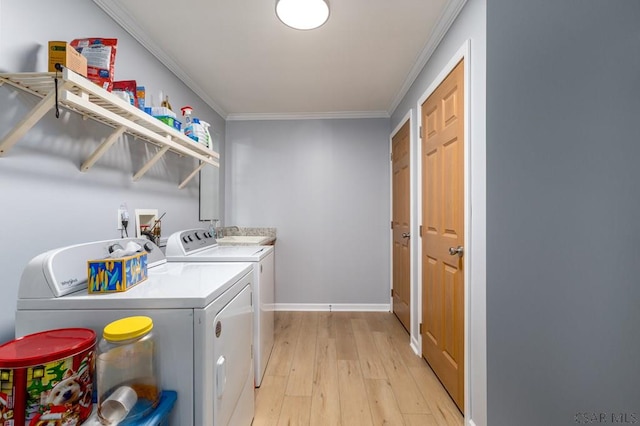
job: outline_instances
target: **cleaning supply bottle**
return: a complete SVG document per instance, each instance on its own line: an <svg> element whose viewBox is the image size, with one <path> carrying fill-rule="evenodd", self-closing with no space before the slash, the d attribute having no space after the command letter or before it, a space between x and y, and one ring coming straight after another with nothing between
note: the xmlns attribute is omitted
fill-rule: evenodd
<svg viewBox="0 0 640 426"><path fill-rule="evenodd" d="M198 138L194 130L194 126L193 122L192 117L193 108L187 105L181 108L182 113L185 121L183 130L184 134L192 139L197 142Z"/></svg>
<svg viewBox="0 0 640 426"><path fill-rule="evenodd" d="M210 124L206 122L201 120L200 122L203 127L204 131L204 136L207 142L203 142L208 148L213 149L213 143L209 130Z"/></svg>
<svg viewBox="0 0 640 426"><path fill-rule="evenodd" d="M203 126L198 118L194 117L192 120L193 127L193 131L198 141L199 142L208 147L208 142L205 131L205 127Z"/></svg>

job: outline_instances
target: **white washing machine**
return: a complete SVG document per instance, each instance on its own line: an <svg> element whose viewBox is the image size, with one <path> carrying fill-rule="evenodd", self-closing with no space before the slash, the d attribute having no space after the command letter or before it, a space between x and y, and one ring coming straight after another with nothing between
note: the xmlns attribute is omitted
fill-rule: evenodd
<svg viewBox="0 0 640 426"><path fill-rule="evenodd" d="M20 284L16 316L16 337L44 330L67 327L84 327L93 329L100 336L105 325L119 318L136 315L145 315L153 318L155 339L157 340L162 389L177 391L178 397L170 418L170 425L221 426L251 425L254 412L252 344L253 340L252 263L168 263L160 249L150 241L143 239L124 239L89 243L61 248L44 253L31 260L23 272ZM125 245L130 240L144 246L148 254L148 279L125 292L95 295L87 293L87 260L106 258L112 244Z"/></svg>
<svg viewBox="0 0 640 426"><path fill-rule="evenodd" d="M275 259L274 246L219 246L211 233L204 229L191 229L174 233L168 238L165 251L168 262L250 262L254 264L253 274L254 322L254 358L255 386L260 387L274 343Z"/></svg>

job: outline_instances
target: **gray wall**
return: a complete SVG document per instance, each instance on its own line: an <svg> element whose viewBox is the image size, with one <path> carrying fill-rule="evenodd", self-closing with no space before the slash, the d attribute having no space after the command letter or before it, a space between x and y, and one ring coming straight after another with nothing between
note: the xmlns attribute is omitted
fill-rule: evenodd
<svg viewBox="0 0 640 426"><path fill-rule="evenodd" d="M226 219L230 225L277 227L276 257L276 303L315 304L389 304L389 266L389 119L343 119L339 120L243 121L227 123Z"/></svg>
<svg viewBox="0 0 640 426"><path fill-rule="evenodd" d="M198 178L194 179L181 191L177 186L196 166L196 161L167 154L137 183L130 178L154 152L142 142L127 138L120 141L86 174L79 171L80 164L110 132L109 128L89 120L84 121L74 113L63 112L57 121L51 111L5 156L0 158L0 343L14 337L14 316L18 285L23 268L32 257L48 249L81 242L120 237L116 227L116 212L121 202L127 202L131 216L136 208L156 208L167 215L162 220L164 237L181 229L198 225ZM224 121L161 64L90 1L66 0L62 3L31 0L2 0L0 12L0 72L47 71L47 41L52 40L68 40L89 36L112 36L119 39L115 73L118 80L135 79L146 86L157 100L160 89L169 94L174 110L189 102L203 119L215 126L219 138L224 139ZM3 86L0 90L0 138L36 104L36 99ZM134 232L132 222L129 227L130 235Z"/></svg>
<svg viewBox="0 0 640 426"><path fill-rule="evenodd" d="M525 426L612 423L626 413L626 423L640 422L640 343L638 331L640 324L640 166L640 130L640 2L632 0L603 1L599 0L537 1L488 0L487 35L487 317L488 347L488 424Z"/></svg>
<svg viewBox="0 0 640 426"><path fill-rule="evenodd" d="M467 295L469 303L469 332L468 348L470 381L467 418L477 426L492 424L486 422L486 370L485 255L486 233L485 199L486 195L486 137L485 133L486 81L486 0L468 0L442 40L391 117L391 127L395 128L412 108L413 135L418 135L417 103L467 39L470 45L470 56L469 85L466 89L470 93L468 141L470 158L467 173L471 183L468 199L472 211L469 228L466 232L470 242L465 249L470 290ZM413 261L412 266L412 285L416 287L415 295L419 294L418 289L421 285L419 272L420 262L418 255L420 238L412 238ZM417 235L420 222L419 188L417 181L413 187L412 234ZM414 297L412 303L414 311L411 324L412 339L416 345L420 338L418 325L420 321L421 302L419 297ZM416 173L417 180L420 163L417 148L419 141L415 140L412 152L412 166Z"/></svg>

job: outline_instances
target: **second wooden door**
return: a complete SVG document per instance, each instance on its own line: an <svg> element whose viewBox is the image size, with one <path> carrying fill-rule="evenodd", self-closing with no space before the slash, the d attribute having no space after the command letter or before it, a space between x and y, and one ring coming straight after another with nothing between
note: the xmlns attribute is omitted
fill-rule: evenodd
<svg viewBox="0 0 640 426"><path fill-rule="evenodd" d="M464 272L463 267L464 213L464 67L461 61L423 104L421 109L422 127L422 190L423 194L422 281L423 314L422 341L423 355L447 390L460 410L464 409Z"/></svg>
<svg viewBox="0 0 640 426"><path fill-rule="evenodd" d="M410 331L410 301L411 297L410 284L410 169L410 121L408 120L392 138L392 165L393 175L392 179L393 197L393 216L392 220L393 236L392 271L393 281L393 311L406 329Z"/></svg>

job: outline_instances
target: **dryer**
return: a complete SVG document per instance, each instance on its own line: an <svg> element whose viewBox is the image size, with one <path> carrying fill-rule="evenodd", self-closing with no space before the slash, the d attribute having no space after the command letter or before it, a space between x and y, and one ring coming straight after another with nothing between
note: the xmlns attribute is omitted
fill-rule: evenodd
<svg viewBox="0 0 640 426"><path fill-rule="evenodd" d="M182 425L248 426L252 422L254 410L252 345L253 341L252 264L240 262L226 263L194 263L177 262L169 263L157 245L143 238L94 242L55 249L37 256L28 263L21 278L17 306L15 327L17 337L43 330L75 326L91 328L101 336L104 326L116 319L136 315L147 315L153 319L155 337L157 342L162 389L177 391L177 399L169 424ZM124 244L134 240L148 251L148 279L125 292L93 295L87 293L87 260L105 258L113 244Z"/></svg>
<svg viewBox="0 0 640 426"><path fill-rule="evenodd" d="M165 251L168 262L250 262L254 265L253 274L254 324L254 344L253 348L255 381L255 386L260 387L274 343L275 268L275 254L273 246L219 246L211 233L205 229L191 229L174 233L168 238Z"/></svg>

